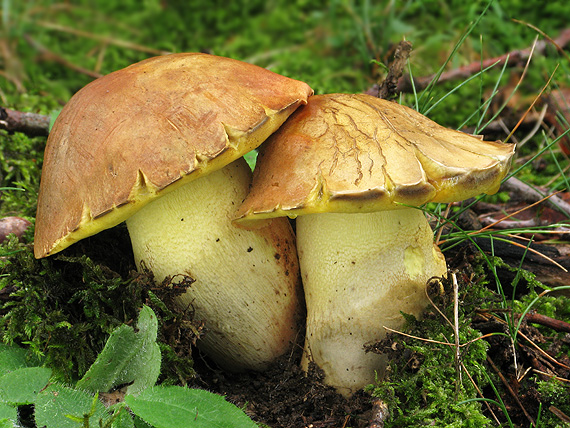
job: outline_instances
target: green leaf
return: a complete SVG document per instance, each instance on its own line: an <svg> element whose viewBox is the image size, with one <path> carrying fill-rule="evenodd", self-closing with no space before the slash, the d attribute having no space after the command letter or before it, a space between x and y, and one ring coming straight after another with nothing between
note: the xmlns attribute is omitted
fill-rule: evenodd
<svg viewBox="0 0 570 428"><path fill-rule="evenodd" d="M127 409L124 407L120 409L120 410L114 419L111 425L111 428L136 428L132 417L129 413Z"/></svg>
<svg viewBox="0 0 570 428"><path fill-rule="evenodd" d="M132 416L129 413L127 409L124 407L119 410L119 411L110 428L134 428L135 426Z"/></svg>
<svg viewBox="0 0 570 428"><path fill-rule="evenodd" d="M6 374L0 378L0 401L11 404L21 405L34 403L38 394L48 383L51 376L51 370L47 368L37 367L29 367L25 368L21 368Z"/></svg>
<svg viewBox="0 0 570 428"><path fill-rule="evenodd" d="M0 403L0 421L8 421L10 425L6 425L12 428L15 424L18 419L18 415L16 407L11 406L4 403ZM3 427L2 423L0 423L0 427Z"/></svg>
<svg viewBox="0 0 570 428"><path fill-rule="evenodd" d="M158 326L156 315L149 307L144 306L140 312L137 327L137 332L131 327L123 325L112 332L103 350L99 355L96 360L84 376L77 384L77 388L95 392L107 392L119 385L131 383L126 393L135 394L155 384L160 372L161 355L159 347L156 341Z"/></svg>
<svg viewBox="0 0 570 428"><path fill-rule="evenodd" d="M256 150L252 150L243 156L252 171L254 170L257 160L258 155L258 151Z"/></svg>
<svg viewBox="0 0 570 428"><path fill-rule="evenodd" d="M22 348L15 346L10 346L2 344L0 348L0 376L20 368L27 367L28 365L26 358L26 350Z"/></svg>
<svg viewBox="0 0 570 428"><path fill-rule="evenodd" d="M0 419L0 428L13 428L19 426L17 425L16 425L14 421L9 419Z"/></svg>
<svg viewBox="0 0 570 428"><path fill-rule="evenodd" d="M136 395L145 389L154 385L159 377L161 361L161 353L158 343L147 343L143 348L125 369L118 379L116 384L123 384L133 382L127 389L127 393Z"/></svg>
<svg viewBox="0 0 570 428"><path fill-rule="evenodd" d="M52 128L55 121L59 115L61 111L61 109L51 111L50 116L49 130L50 132Z"/></svg>
<svg viewBox="0 0 570 428"><path fill-rule="evenodd" d="M138 416L136 415L135 414L134 419L135 428L156 428L146 422Z"/></svg>
<svg viewBox="0 0 570 428"><path fill-rule="evenodd" d="M75 418L83 419L88 414L89 426L98 428L100 420L104 420L107 416L107 411L103 404L97 400L90 394L84 391L77 390L58 384L51 384L38 395L35 405L35 419L37 427L56 428L78 428L79 424L72 419Z"/></svg>
<svg viewBox="0 0 570 428"><path fill-rule="evenodd" d="M256 428L257 426L244 412L218 395L203 390L172 386L162 387L158 386L144 390L138 396L126 395L125 401L132 411L147 422L158 428L184 428L188 427L205 428Z"/></svg>

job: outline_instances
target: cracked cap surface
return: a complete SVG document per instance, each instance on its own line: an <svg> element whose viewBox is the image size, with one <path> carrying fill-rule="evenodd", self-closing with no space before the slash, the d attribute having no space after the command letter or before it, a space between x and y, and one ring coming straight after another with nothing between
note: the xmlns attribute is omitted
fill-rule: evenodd
<svg viewBox="0 0 570 428"><path fill-rule="evenodd" d="M200 53L185 53L151 58L110 74L94 81L75 94L60 113L49 136L45 152L36 220L35 255L39 258L58 252L79 240L119 224L155 198L192 180L221 168L261 144L300 105L305 103L312 90L306 84L240 61Z"/></svg>
<svg viewBox="0 0 570 428"><path fill-rule="evenodd" d="M414 110L392 102L362 94L331 94L312 96L306 106L299 108L280 129L261 147L250 193L238 211L236 223L253 228L257 219L325 212L371 212L398 208L402 204L418 206L430 201L439 202L459 201L484 193L495 193L509 168L515 145L487 141L458 131L442 127Z"/></svg>

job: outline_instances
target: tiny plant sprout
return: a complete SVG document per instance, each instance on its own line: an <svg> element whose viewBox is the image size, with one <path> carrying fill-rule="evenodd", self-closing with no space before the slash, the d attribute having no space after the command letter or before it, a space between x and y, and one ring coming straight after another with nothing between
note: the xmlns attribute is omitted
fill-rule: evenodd
<svg viewBox="0 0 570 428"><path fill-rule="evenodd" d="M423 211L415 208L430 201L441 202L459 201L479 194L496 192L509 167L514 146L496 142L486 142L476 137L442 127L412 109L367 95L330 94L314 96L302 107L261 147L250 193L238 211L236 222L246 227L260 220L284 216L296 218L297 245L307 308L307 328L303 362L305 370L311 361L323 370L326 382L348 396L384 374L385 356L364 352L364 345L385 338L384 326L397 329L405 322L401 312L419 316L427 304L425 287L430 278L446 276L446 264L443 256L433 241L433 234Z"/></svg>
<svg viewBox="0 0 570 428"><path fill-rule="evenodd" d="M151 58L96 80L76 93L58 116L47 142L38 202L34 254L39 258L54 254L79 240L126 221L137 267L147 267L159 282L168 277L190 276L195 280L180 299L181 308L193 308L194 317L204 321L206 333L197 345L222 366L231 370L262 369L289 348L298 331L298 318L302 310L299 297L298 265L293 232L287 220L270 221L253 231L233 227L231 220L250 187L251 171L242 156L258 146L285 121L295 109L306 102L312 91L306 84L239 61L205 54L187 53Z"/></svg>

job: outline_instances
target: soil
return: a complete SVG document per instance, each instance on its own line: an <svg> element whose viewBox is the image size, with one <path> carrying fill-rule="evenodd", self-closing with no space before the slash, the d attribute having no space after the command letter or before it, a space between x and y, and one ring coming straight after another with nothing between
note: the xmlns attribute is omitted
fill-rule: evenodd
<svg viewBox="0 0 570 428"><path fill-rule="evenodd" d="M370 396L362 391L347 399L335 392L332 388L321 383L322 378L316 369L311 369L307 375L300 369L301 348L297 347L293 353L284 356L267 371L262 373L253 372L234 374L218 370L204 356L195 356L195 367L198 374L193 386L207 389L225 396L227 400L242 408L246 409L246 413L256 422L265 424L272 428L310 428L343 427L363 428L369 426L372 409L372 401Z"/></svg>

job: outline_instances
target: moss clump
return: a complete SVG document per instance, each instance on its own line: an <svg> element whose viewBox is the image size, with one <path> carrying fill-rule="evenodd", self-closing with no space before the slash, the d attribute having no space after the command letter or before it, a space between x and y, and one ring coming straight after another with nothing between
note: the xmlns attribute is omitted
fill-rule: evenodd
<svg viewBox="0 0 570 428"><path fill-rule="evenodd" d="M181 378L187 378L193 375L190 347L195 336L187 326L192 322L184 320L183 314L177 313L171 300L182 288L175 290L167 284L156 286L151 275L137 273L133 270L119 273L124 267L117 263L101 263L94 254L90 255L69 251L46 259L36 260L30 245L12 239L0 247L0 273L0 329L4 343L16 343L27 348L31 356L40 357L45 365L53 369L56 376L63 381L70 382L81 377L93 362L104 346L109 334L119 325L133 323L142 304L148 304L156 312L162 330L159 335L163 352L163 378L172 378L179 382ZM107 239L104 234L97 242L91 241L93 247L97 249L102 240Z"/></svg>
<svg viewBox="0 0 570 428"><path fill-rule="evenodd" d="M406 336L393 333L371 350L387 353L390 363L387 379L369 390L388 405L391 414L384 427L415 426L458 427L484 427L496 425L495 417L502 422L523 426L527 421L527 417L504 386L499 374L505 379L513 379L515 356L519 367L533 367L533 352L529 351L526 339L513 340L517 317L531 305L539 313L564 321L570 320L570 301L567 297L546 295L537 300L538 293L546 288L530 272L510 267L499 258L470 253L460 256L461 250L450 264L459 266L456 276L458 283L458 310L459 344L465 344L459 348L459 360L456 359L456 347L444 343L454 343L453 314L454 304L452 285L449 280L444 282L444 292L432 298L435 306L429 308L421 322L409 316ZM528 374L518 385L518 398L528 413L539 422L541 428L562 427L560 419L550 410L552 406L566 414L570 411L569 386L558 381L542 379L537 375ZM532 337L538 346L566 364L570 345L567 336L548 327L524 322L519 329L528 337ZM499 277L510 277L511 284L500 284ZM484 404L480 399L481 394L493 403ZM563 379L566 375L562 369L558 374ZM487 410L489 404L494 416ZM521 296L515 299L507 295ZM505 271L513 275L502 275Z"/></svg>
<svg viewBox="0 0 570 428"><path fill-rule="evenodd" d="M537 381L537 389L540 395L543 405L541 421L541 426L549 426L559 428L568 427L568 424L564 424L552 411L551 408L554 407L566 415L570 415L570 386L554 378L547 380L541 380Z"/></svg>
<svg viewBox="0 0 570 428"><path fill-rule="evenodd" d="M43 154L43 148L45 144L45 138L30 138L18 133L10 135L0 130L0 217L15 215L25 217L32 221L35 215L37 195L39 187L40 171Z"/></svg>
<svg viewBox="0 0 570 428"><path fill-rule="evenodd" d="M492 425L491 421L483 414L482 405L479 401L465 401L479 397L472 380L481 390L488 382L484 374L483 366L489 345L484 340L473 340L480 336L479 332L470 326L473 308L480 300L491 298L491 293L483 286L475 287L472 283L468 285L460 281L459 292L459 340L461 344L471 343L460 348L459 362L455 359L456 347L432 342L435 341L453 344L455 340L452 326L433 308L429 309L422 320L418 321L411 317L407 317L408 328L407 333L419 339L394 334L390 334L379 346L379 350L388 354L390 362L387 379L372 390L373 394L388 403L391 413L385 427L417 426L452 427L484 427ZM451 284L446 281L444 294L435 298L434 302L447 318L453 322L453 304ZM428 342L419 338L429 338Z"/></svg>

